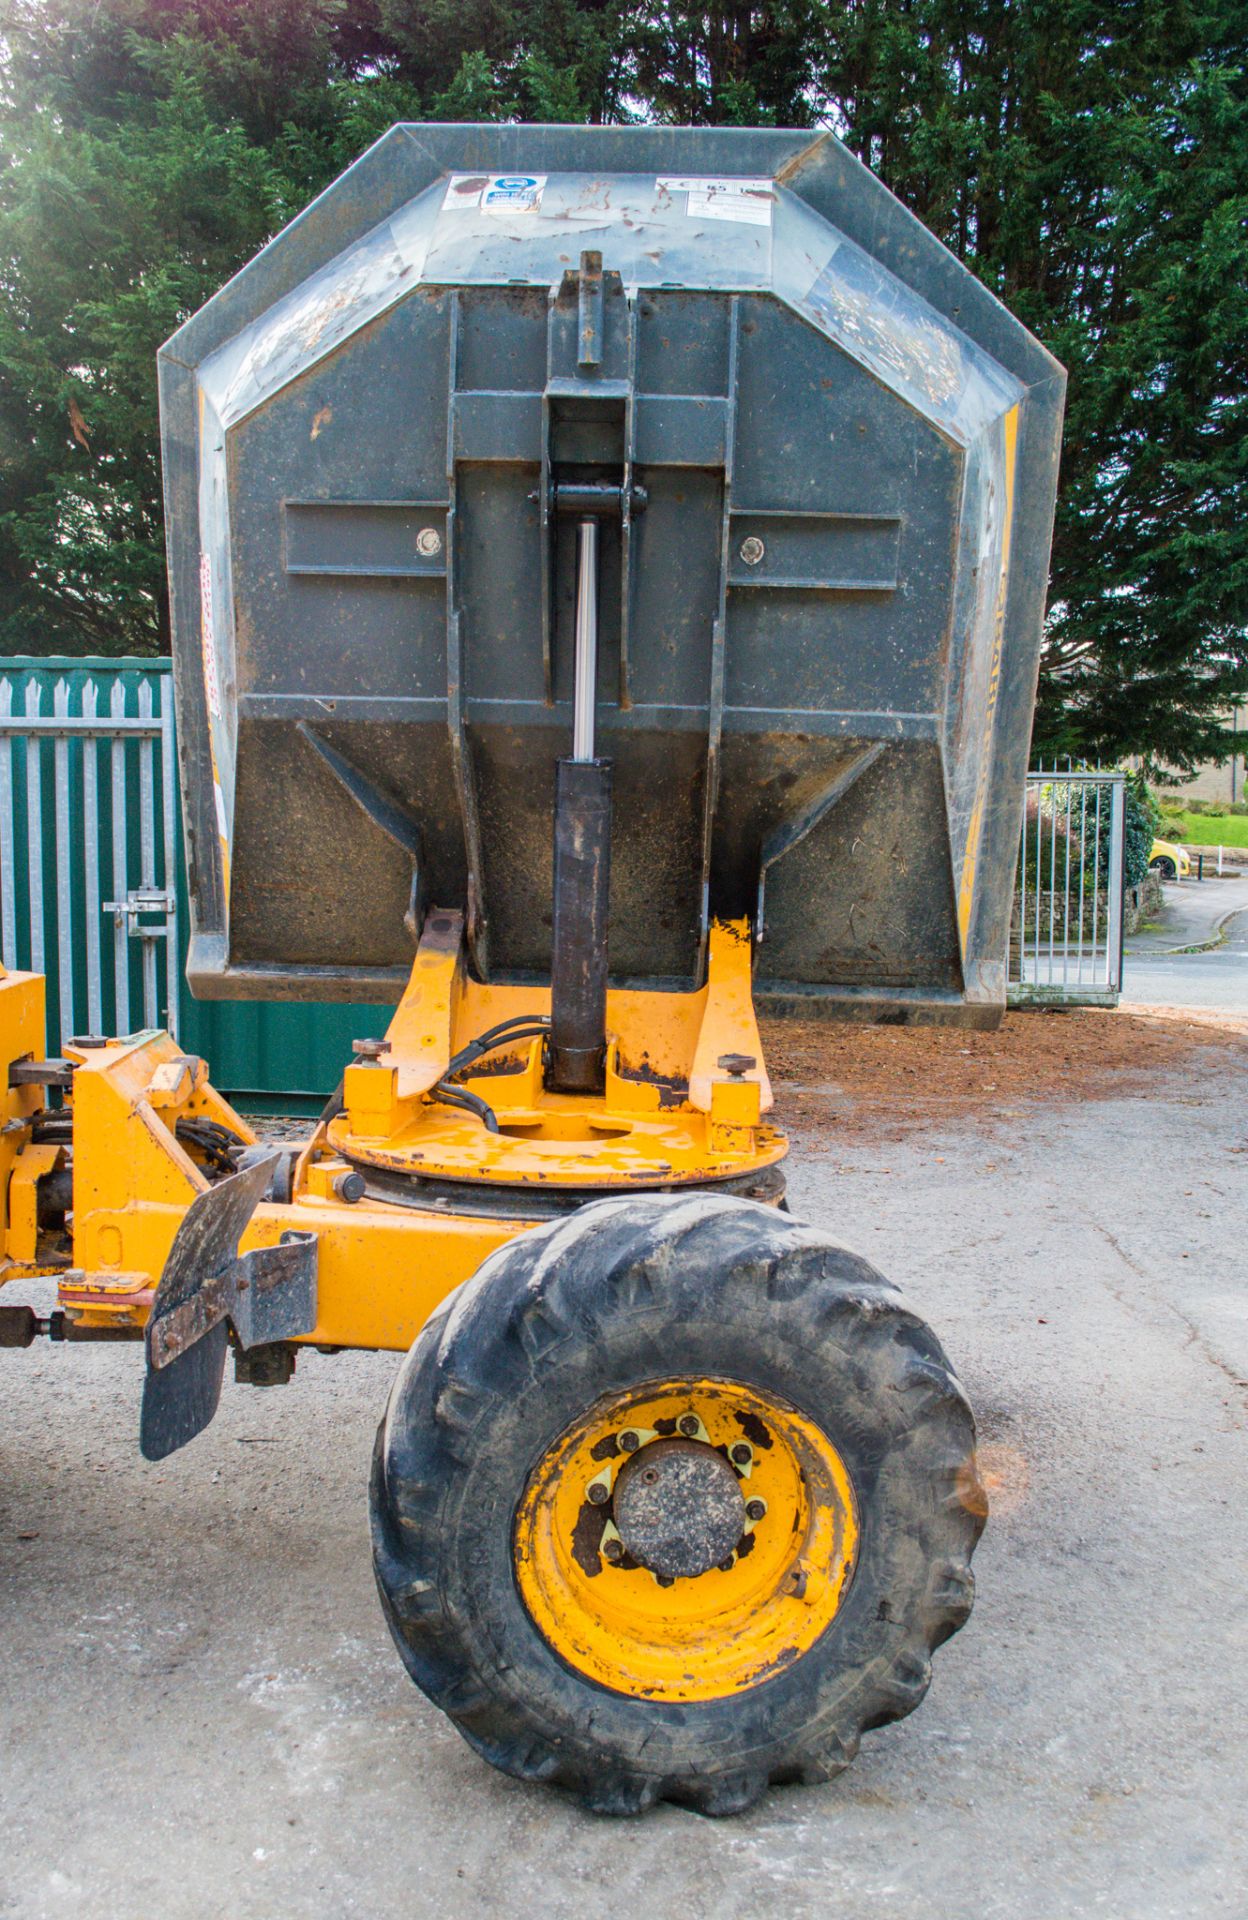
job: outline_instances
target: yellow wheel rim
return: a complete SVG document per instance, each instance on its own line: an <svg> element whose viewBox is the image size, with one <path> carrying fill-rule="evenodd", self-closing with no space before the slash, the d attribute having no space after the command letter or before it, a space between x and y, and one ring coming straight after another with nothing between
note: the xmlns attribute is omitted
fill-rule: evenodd
<svg viewBox="0 0 1248 1920"><path fill-rule="evenodd" d="M773 1397L720 1379L658 1381L600 1401L556 1441L532 1471L515 1518L514 1553L519 1590L538 1631L570 1667L615 1692L656 1700L689 1701L725 1697L761 1684L812 1646L838 1613L852 1574L859 1530L852 1484L837 1449L814 1423ZM650 1510L638 1503L682 1468L706 1491L721 1534L741 1516L741 1536L715 1565L691 1574L655 1573L673 1564L671 1538L640 1531Z"/></svg>

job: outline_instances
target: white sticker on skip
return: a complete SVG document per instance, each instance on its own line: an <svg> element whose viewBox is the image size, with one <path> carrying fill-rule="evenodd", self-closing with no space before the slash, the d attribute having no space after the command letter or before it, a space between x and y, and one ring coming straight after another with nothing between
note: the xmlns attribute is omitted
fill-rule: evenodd
<svg viewBox="0 0 1248 1920"><path fill-rule="evenodd" d="M690 218L710 218L762 225L770 225L774 197L774 183L767 178L658 176L655 187L661 192L686 195L686 212Z"/></svg>
<svg viewBox="0 0 1248 1920"><path fill-rule="evenodd" d="M536 211L540 206L547 176L511 174L485 175L478 173L451 175L443 205L444 209L475 210L494 217L503 217L520 212Z"/></svg>

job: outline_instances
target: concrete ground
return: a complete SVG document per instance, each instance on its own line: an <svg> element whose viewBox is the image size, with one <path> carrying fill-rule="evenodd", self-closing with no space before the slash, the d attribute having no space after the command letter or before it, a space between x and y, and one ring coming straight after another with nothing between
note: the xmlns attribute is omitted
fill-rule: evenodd
<svg viewBox="0 0 1248 1920"><path fill-rule="evenodd" d="M1248 1501L1248 1073L1242 1052L1211 1044L1190 1069L1122 1099L1032 1101L881 1144L797 1130L790 1171L794 1208L873 1257L939 1330L977 1408L994 1513L976 1560L980 1597L969 1627L937 1654L932 1691L913 1719L865 1737L856 1766L827 1788L777 1791L749 1816L716 1824L667 1807L635 1823L607 1823L487 1769L409 1683L390 1645L371 1586L364 1491L372 1435L395 1363L386 1356L307 1357L291 1387L266 1393L227 1386L216 1425L181 1456L153 1468L136 1454L139 1353L105 1347L3 1354L5 1419L0 1427L0 1808L0 1914L35 1920L305 1920L678 1914L692 1920L794 1920L835 1915L876 1920L1158 1920L1248 1916L1248 1597L1244 1528Z"/></svg>

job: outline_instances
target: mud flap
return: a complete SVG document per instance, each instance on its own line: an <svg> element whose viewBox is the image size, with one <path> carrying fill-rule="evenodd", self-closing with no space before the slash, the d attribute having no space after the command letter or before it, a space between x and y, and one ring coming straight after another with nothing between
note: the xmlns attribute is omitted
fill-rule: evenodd
<svg viewBox="0 0 1248 1920"><path fill-rule="evenodd" d="M272 1154L197 1195L178 1230L159 1282L145 1335L147 1365L140 1424L140 1450L148 1460L165 1459L209 1425L218 1407L231 1328L243 1349L312 1332L316 1320L317 1237L311 1232L288 1231L277 1246L238 1253L238 1242L267 1189L278 1154Z"/></svg>

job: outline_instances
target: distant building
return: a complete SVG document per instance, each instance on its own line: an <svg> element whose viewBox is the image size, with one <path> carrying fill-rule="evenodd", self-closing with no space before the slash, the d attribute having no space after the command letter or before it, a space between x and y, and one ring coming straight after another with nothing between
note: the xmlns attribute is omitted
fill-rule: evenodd
<svg viewBox="0 0 1248 1920"><path fill-rule="evenodd" d="M1207 762L1200 764L1193 777L1174 776L1168 780L1163 772L1154 783L1158 792L1207 801L1226 803L1245 799L1245 756L1248 752L1248 706L1241 705L1228 715L1226 722L1236 737L1236 748L1227 760L1221 763Z"/></svg>

